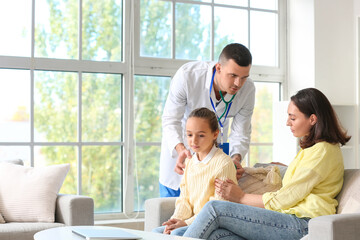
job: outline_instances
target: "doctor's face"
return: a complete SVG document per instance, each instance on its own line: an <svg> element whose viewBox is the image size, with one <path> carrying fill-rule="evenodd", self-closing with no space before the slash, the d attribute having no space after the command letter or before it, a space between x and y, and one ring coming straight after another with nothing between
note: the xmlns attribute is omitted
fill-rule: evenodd
<svg viewBox="0 0 360 240"><path fill-rule="evenodd" d="M232 59L229 60L223 63L217 63L216 65L217 81L218 89L222 91L232 95L236 94L239 90L245 83L247 79L249 76L251 65L244 67L240 66Z"/></svg>

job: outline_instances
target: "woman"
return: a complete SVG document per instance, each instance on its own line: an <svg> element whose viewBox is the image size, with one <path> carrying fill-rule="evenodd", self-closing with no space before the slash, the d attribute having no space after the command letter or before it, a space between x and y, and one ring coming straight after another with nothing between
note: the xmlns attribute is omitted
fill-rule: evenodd
<svg viewBox="0 0 360 240"><path fill-rule="evenodd" d="M341 189L343 180L344 165L340 145L344 145L350 138L342 128L330 103L323 93L313 88L307 88L300 91L292 97L288 107L288 117L287 124L295 137L299 137L301 150L289 166L283 179L283 187L276 192L269 192L262 195L257 195L244 193L241 188L231 181L215 180L216 190L219 195L232 202L212 201L206 204L193 223L189 227L183 236L207 239L220 239L224 240L245 239L269 240L274 239L299 239L308 233L308 221L312 218L324 215L335 214L337 203L335 198Z"/></svg>

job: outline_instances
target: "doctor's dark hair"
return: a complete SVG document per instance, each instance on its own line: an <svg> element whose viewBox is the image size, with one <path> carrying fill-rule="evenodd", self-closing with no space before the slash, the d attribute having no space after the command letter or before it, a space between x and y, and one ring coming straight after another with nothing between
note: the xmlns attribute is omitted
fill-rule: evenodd
<svg viewBox="0 0 360 240"><path fill-rule="evenodd" d="M222 51L219 57L219 62L224 64L226 62L231 59L233 59L239 66L246 67L252 64L252 56L249 50L243 45L239 43L232 43L225 46L225 47Z"/></svg>
<svg viewBox="0 0 360 240"><path fill-rule="evenodd" d="M340 123L334 110L329 101L323 93L317 89L313 88L309 88L298 91L293 97L292 95L291 100L302 113L308 118L313 114L317 117L317 122L311 127L309 135L303 137L300 141L300 147L304 149L310 147L319 142L324 141L334 144L338 144L345 145L350 139L352 137L347 135L347 131L343 129Z"/></svg>
<svg viewBox="0 0 360 240"><path fill-rule="evenodd" d="M192 117L200 118L203 119L207 120L210 128L212 132L213 133L220 129L219 128L219 127L217 118L214 112L208 109L209 108L198 108L192 111L189 116L188 119ZM215 138L214 143L218 148L218 145L216 139Z"/></svg>

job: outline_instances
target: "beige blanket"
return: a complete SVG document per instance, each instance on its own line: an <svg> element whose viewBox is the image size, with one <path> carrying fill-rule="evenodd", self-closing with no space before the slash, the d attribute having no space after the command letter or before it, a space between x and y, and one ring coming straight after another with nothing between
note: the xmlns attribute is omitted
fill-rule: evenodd
<svg viewBox="0 0 360 240"><path fill-rule="evenodd" d="M258 194L262 194L266 192L271 192L276 191L281 188L282 184L282 180L278 166L269 166L265 167L257 167L259 168L244 167L245 172L242 177L237 182L244 192L249 193Z"/></svg>

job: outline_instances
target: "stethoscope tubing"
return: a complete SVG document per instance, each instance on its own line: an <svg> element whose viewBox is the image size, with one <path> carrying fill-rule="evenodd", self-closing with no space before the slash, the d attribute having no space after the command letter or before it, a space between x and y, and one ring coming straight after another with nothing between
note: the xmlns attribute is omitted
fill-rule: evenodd
<svg viewBox="0 0 360 240"><path fill-rule="evenodd" d="M221 91L220 89L220 92L219 90L222 101L225 103L225 109L221 116L219 118L216 112L216 109L211 97L211 92L214 80L214 76L215 76L216 69L214 69L211 82L209 94L210 101L216 115L218 119L219 125L220 123L221 128L223 128L223 124L225 123L226 119L232 104L232 100L234 99L235 95L235 93L229 101L227 101L225 100ZM223 122L221 122L221 119L224 117ZM225 115L225 117L223 116Z"/></svg>

